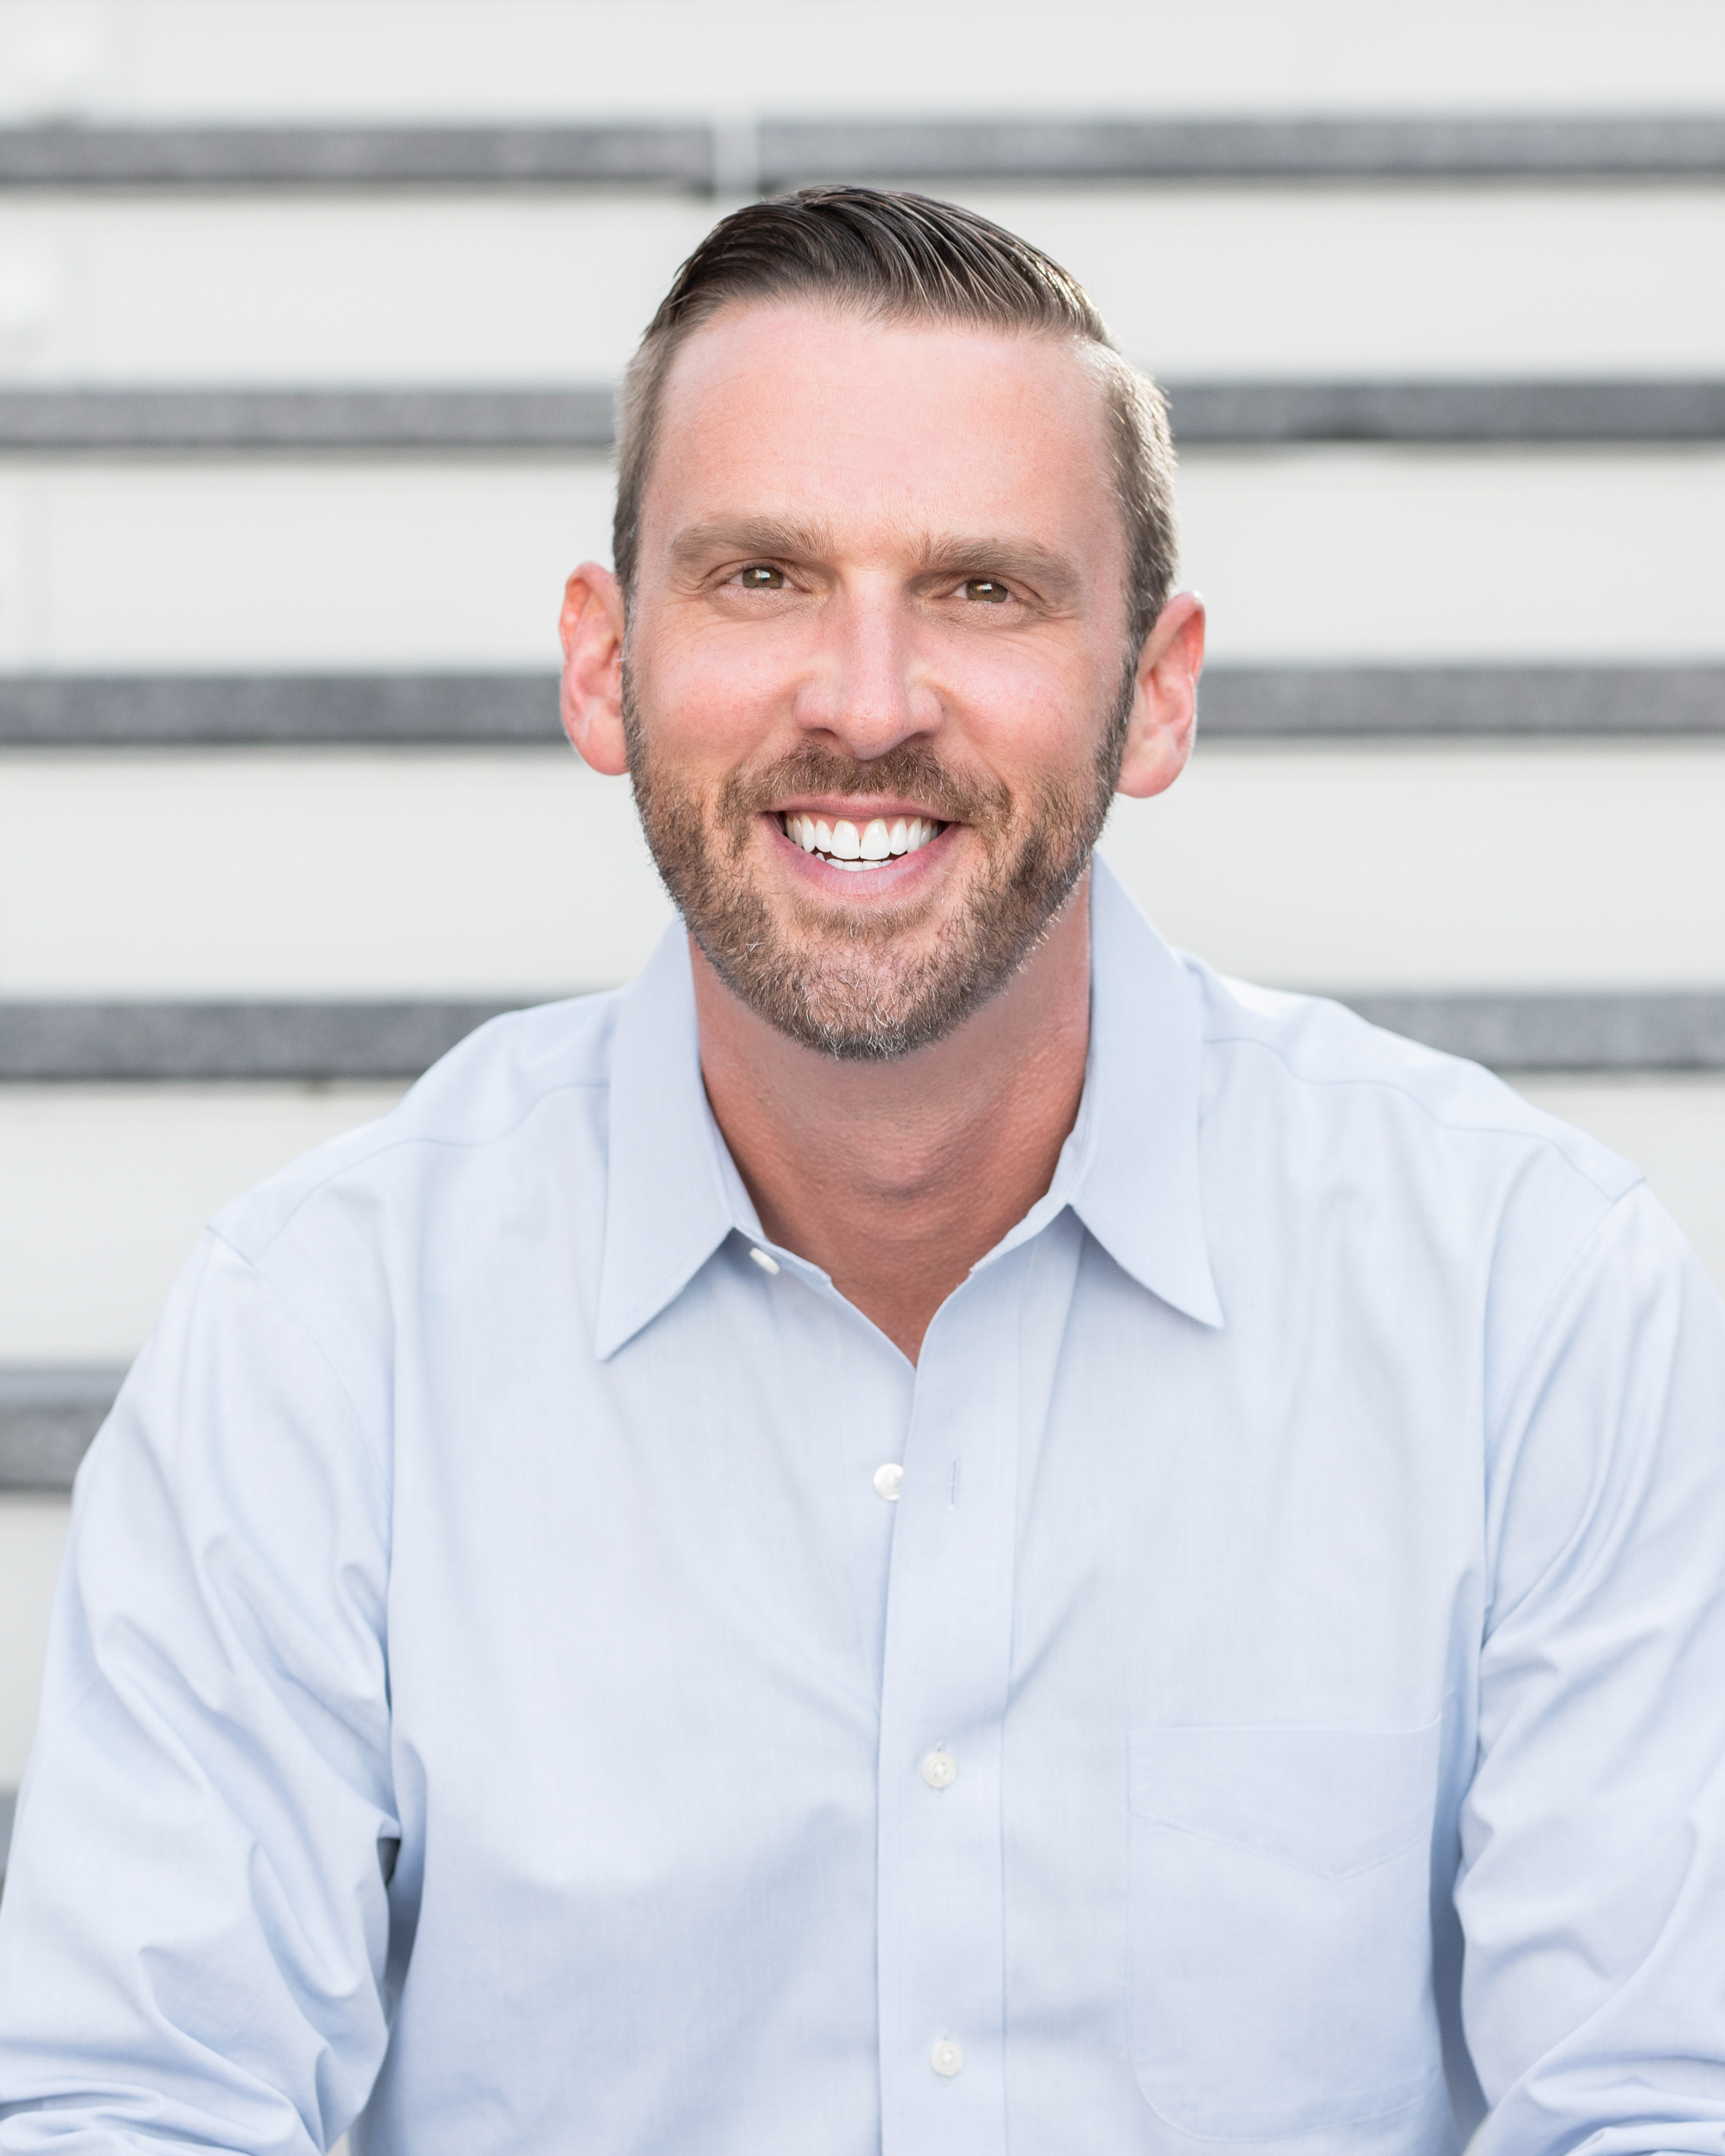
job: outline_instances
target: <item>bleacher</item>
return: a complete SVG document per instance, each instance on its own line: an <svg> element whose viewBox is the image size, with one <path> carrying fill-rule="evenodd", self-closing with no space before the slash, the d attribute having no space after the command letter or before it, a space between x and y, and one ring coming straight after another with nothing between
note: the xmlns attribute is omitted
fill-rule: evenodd
<svg viewBox="0 0 1725 2156"><path fill-rule="evenodd" d="M1195 767L1165 801L1119 805L1104 848L1168 936L1246 977L1337 993L1389 1024L1486 1061L1637 1160L1725 1283L1725 19L1705 0L1450 0L1440 10L1332 0L1072 0L1055 12L1019 0L760 0L745 11L692 0L0 0L0 1792L22 1774L71 1474L204 1217L293 1154L382 1110L433 1057L495 1009L627 978L669 917L623 789L582 769L557 730L555 618L567 569L608 549L610 388L676 263L718 212L752 192L834 177L915 185L969 201L1047 245L1089 283L1127 349L1168 383L1180 451L1186 572L1212 604L1213 652Z"/></svg>

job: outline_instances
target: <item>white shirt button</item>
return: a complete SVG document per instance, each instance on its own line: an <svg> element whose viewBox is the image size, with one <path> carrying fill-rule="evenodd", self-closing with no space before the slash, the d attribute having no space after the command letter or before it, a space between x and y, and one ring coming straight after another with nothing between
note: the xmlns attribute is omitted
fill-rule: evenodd
<svg viewBox="0 0 1725 2156"><path fill-rule="evenodd" d="M931 2062L935 2071L944 2077L950 2078L959 2073L964 2064L964 2055L961 2046L952 2039L943 2039L935 2044L931 2052Z"/></svg>
<svg viewBox="0 0 1725 2156"><path fill-rule="evenodd" d="M873 1488L880 1498L890 1502L897 1501L900 1497L903 1471L901 1465L889 1461L877 1468L872 1477Z"/></svg>
<svg viewBox="0 0 1725 2156"><path fill-rule="evenodd" d="M932 1789L940 1791L947 1789L956 1780L957 1771L956 1761L952 1755L943 1751L937 1750L931 1753L922 1759L921 1771L926 1782Z"/></svg>
<svg viewBox="0 0 1725 2156"><path fill-rule="evenodd" d="M752 1260L768 1275L778 1275L781 1269L777 1260L768 1252L757 1247L752 1246L749 1254Z"/></svg>

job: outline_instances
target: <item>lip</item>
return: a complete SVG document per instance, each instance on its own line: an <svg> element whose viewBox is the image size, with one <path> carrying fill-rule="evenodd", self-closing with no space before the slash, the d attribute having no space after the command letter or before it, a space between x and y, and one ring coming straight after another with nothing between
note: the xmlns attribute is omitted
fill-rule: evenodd
<svg viewBox="0 0 1725 2156"><path fill-rule="evenodd" d="M778 803L764 813L775 819L790 814L807 814L832 821L848 819L860 827L878 818L890 824L896 819L917 818L941 824L952 821L925 804L903 798L879 798L854 797L794 797Z"/></svg>

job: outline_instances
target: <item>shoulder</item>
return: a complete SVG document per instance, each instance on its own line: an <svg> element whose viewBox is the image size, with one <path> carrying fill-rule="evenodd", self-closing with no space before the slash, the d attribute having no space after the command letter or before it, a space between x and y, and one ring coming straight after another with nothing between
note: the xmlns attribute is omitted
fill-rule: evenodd
<svg viewBox="0 0 1725 2156"><path fill-rule="evenodd" d="M598 1137L603 1132L611 1044L622 996L611 993L577 998L502 1015L478 1028L432 1066L388 1115L309 1152L217 1215L212 1224L217 1234L244 1256L256 1260L313 1201L325 1195L426 1186L515 1147L556 1107L571 1112Z"/></svg>
<svg viewBox="0 0 1725 2156"><path fill-rule="evenodd" d="M1242 1094L1255 1098L1261 1112L1278 1106L1301 1113L1323 1137L1394 1128L1414 1150L1457 1170L1475 1161L1483 1168L1515 1158L1541 1165L1609 1207L1640 1180L1639 1171L1588 1135L1538 1108L1484 1067L1384 1030L1331 999L1261 988L1219 974L1199 961L1183 960L1197 995L1205 1053L1207 1094L1217 1105Z"/></svg>
<svg viewBox="0 0 1725 2156"><path fill-rule="evenodd" d="M1493 1403L1562 1286L1614 1238L1613 1219L1649 1204L1640 1171L1587 1135L1539 1109L1488 1070L1376 1028L1336 1002L1250 988L1189 961L1204 1040L1200 1142L1206 1193L1227 1194L1213 1218L1223 1269L1250 1274L1259 1246L1296 1252L1311 1277L1346 1277L1340 1305L1371 1310L1394 1332L1416 1324L1459 1340L1484 1339L1486 1396Z"/></svg>

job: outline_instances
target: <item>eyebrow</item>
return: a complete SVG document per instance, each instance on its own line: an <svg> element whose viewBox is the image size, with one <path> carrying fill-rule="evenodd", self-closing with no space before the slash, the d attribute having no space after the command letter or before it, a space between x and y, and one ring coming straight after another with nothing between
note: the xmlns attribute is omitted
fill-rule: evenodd
<svg viewBox="0 0 1725 2156"><path fill-rule="evenodd" d="M819 521L804 522L768 517L747 517L736 520L715 520L691 524L676 535L670 548L671 561L680 567L693 568L714 555L759 556L769 558L807 561L821 558L834 551L834 536L829 526Z"/></svg>
<svg viewBox="0 0 1725 2156"><path fill-rule="evenodd" d="M916 536L912 550L920 573L994 572L1005 580L1023 578L1050 600L1070 602L1086 581L1070 557L1027 536L924 533ZM703 521L685 527L669 548L673 564L686 571L695 570L715 555L757 556L767 559L811 562L830 558L838 550L835 535L825 521L748 517Z"/></svg>

